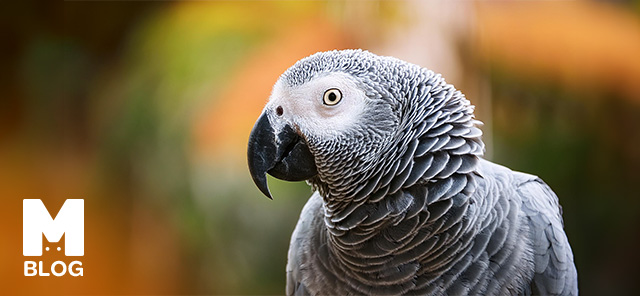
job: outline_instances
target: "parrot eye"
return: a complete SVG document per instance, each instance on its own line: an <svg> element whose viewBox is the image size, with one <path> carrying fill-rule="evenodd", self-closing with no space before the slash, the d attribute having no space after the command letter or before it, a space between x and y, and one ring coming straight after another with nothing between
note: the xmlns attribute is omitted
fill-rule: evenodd
<svg viewBox="0 0 640 296"><path fill-rule="evenodd" d="M324 94L323 98L323 102L325 105L332 106L337 104L341 101L342 97L342 94L339 89L335 88L334 88L327 90Z"/></svg>

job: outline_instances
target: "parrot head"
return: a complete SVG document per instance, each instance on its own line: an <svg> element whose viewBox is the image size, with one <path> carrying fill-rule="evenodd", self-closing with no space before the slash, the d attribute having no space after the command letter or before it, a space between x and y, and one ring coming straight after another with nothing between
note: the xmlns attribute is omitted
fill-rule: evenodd
<svg viewBox="0 0 640 296"><path fill-rule="evenodd" d="M373 70L376 56L360 50L347 50L318 53L298 62L284 73L274 86L269 100L250 134L248 148L248 162L251 175L258 188L267 196L271 198L266 179L267 173L279 179L291 181L299 181L312 179L323 180L327 185L356 174L358 169L363 169L378 158L384 144L397 123L390 97L378 92L376 85L372 83L370 76L376 74ZM345 172L346 167L352 172Z"/></svg>

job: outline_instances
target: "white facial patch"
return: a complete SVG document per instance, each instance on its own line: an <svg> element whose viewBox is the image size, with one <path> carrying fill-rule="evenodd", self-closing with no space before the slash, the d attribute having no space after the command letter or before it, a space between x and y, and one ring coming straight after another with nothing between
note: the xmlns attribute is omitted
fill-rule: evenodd
<svg viewBox="0 0 640 296"><path fill-rule="evenodd" d="M344 73L335 72L321 75L302 85L291 87L280 81L276 83L269 101L265 108L271 109L272 119L276 121L285 121L297 128L305 135L313 135L325 138L331 138L352 127L359 121L367 104L367 97L350 76ZM326 105L323 99L325 92L332 89L338 89L342 95L341 101L334 105ZM282 115L278 115L278 110L282 111Z"/></svg>

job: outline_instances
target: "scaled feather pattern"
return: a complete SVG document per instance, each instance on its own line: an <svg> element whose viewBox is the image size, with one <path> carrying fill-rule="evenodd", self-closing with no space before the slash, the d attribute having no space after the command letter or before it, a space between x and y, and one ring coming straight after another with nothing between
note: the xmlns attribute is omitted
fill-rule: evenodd
<svg viewBox="0 0 640 296"><path fill-rule="evenodd" d="M343 50L318 53L298 61L281 76L272 95L281 109L304 140L314 159L318 174L307 180L315 192L304 207L291 239L286 272L286 295L578 295L577 274L570 245L564 231L558 197L539 177L514 171L483 159L482 123L474 118L473 107L463 94L431 70L390 57L384 57L360 50ZM342 102L331 108L346 108L349 93L362 93L364 98L357 112L357 118L334 130L321 132L304 126L315 124L312 117L295 113L284 102L299 91L310 100L316 99L308 86L323 79L330 81L345 94ZM276 106L268 104L265 110Z"/></svg>

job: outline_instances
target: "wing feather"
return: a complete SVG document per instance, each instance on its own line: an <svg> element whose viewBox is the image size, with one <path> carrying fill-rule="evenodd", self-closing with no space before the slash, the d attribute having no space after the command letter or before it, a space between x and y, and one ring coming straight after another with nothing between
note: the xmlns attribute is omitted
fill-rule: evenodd
<svg viewBox="0 0 640 296"><path fill-rule="evenodd" d="M558 199L554 192L541 179L520 173L521 176L527 176L528 180L521 184L517 189L523 200L522 210L529 223L535 264L535 273L532 284L532 292L542 295L578 295L577 274L573 259L573 254L566 235L563 230L563 223Z"/></svg>

